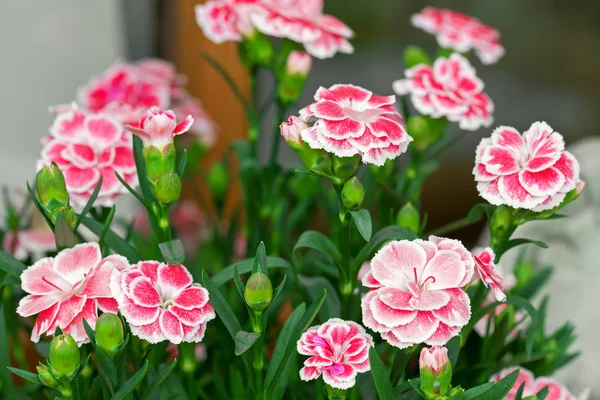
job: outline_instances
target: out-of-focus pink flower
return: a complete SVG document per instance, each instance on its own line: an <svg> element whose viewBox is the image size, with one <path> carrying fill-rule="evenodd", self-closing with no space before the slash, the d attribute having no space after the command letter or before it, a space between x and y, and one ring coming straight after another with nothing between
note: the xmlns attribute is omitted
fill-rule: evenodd
<svg viewBox="0 0 600 400"><path fill-rule="evenodd" d="M556 207L564 200L566 193L576 188L579 178L579 163L565 148L563 137L544 122L536 122L522 135L513 127L501 126L495 129L491 137L482 139L476 151L475 165L473 172L480 195L490 203L496 205L508 205L512 207L540 211Z"/></svg>
<svg viewBox="0 0 600 400"><path fill-rule="evenodd" d="M94 113L103 113L117 119L124 124L135 124L142 114L151 107L163 108L169 106L169 95L171 82L158 79L153 75L146 73L135 65L122 63L116 65L100 76L92 80L87 86L80 89L79 99L84 108Z"/></svg>
<svg viewBox="0 0 600 400"><path fill-rule="evenodd" d="M461 129L468 130L476 130L483 126L490 126L493 121L494 104L487 94L483 92L484 84L476 75L476 71L464 57L454 52L449 58L440 57L435 61L433 66L422 64L417 65L405 71L406 79L395 81L393 85L396 93L400 95L410 95L414 107L422 114L437 118L444 117L453 122L458 122Z"/></svg>
<svg viewBox="0 0 600 400"><path fill-rule="evenodd" d="M233 260L235 261L239 261L243 260L246 256L247 250L247 239L245 235L243 234L236 234L234 242L234 255Z"/></svg>
<svg viewBox="0 0 600 400"><path fill-rule="evenodd" d="M205 215L195 202L190 200L183 200L174 205L170 213L171 222L176 232L176 236L181 240L187 256L193 256L197 253L200 244L202 240L207 238L209 234L209 228Z"/></svg>
<svg viewBox="0 0 600 400"><path fill-rule="evenodd" d="M301 137L313 149L323 149L334 154L339 157L351 157L360 153L363 163L370 163L380 166L384 164L387 159L393 159L407 150L408 144L413 140L406 131L404 121L400 114L394 109L395 96L378 96L367 90L353 85L347 85L337 84L328 89L321 87L315 95L315 102L300 111L300 118L307 123L315 122L309 129L301 130Z"/></svg>
<svg viewBox="0 0 600 400"><path fill-rule="evenodd" d="M259 0L212 0L195 7L196 19L197 23L201 28L206 36L213 42L219 44L228 41L241 41L243 36L247 36L251 34L254 29L250 20L251 15L255 13L264 12Z"/></svg>
<svg viewBox="0 0 600 400"><path fill-rule="evenodd" d="M501 371L490 378L490 382L497 382L517 369L520 370L519 375L513 387L505 397L505 400L515 400L520 387L524 384L524 390L522 394L523 398L537 394L540 391L547 387L549 391L546 400L583 400L587 398L587 392L578 397L571 394L567 388L552 378L548 377L541 377L535 378L532 372L522 367L511 367Z"/></svg>
<svg viewBox="0 0 600 400"><path fill-rule="evenodd" d="M119 310L129 324L133 334L152 343L156 343L166 340L175 344L183 342L199 342L203 339L207 322L215 318L215 313L209 301L208 291L200 285L193 283L192 277L188 270L182 265L169 265L154 261L142 261L122 271L114 271L110 279L110 290L118 304Z"/></svg>
<svg viewBox="0 0 600 400"><path fill-rule="evenodd" d="M287 143L293 142L296 143L301 143L301 132L309 127L304 121L292 115L287 122L283 122L280 126L281 133Z"/></svg>
<svg viewBox="0 0 600 400"><path fill-rule="evenodd" d="M62 251L56 257L43 258L24 271L21 276L22 289L29 294L21 300L16 312L24 318L38 314L32 331L31 340L37 343L42 333L52 336L57 328L70 335L80 344L89 341L82 322L83 317L93 329L98 318L98 309L104 312L117 313L117 305L107 284L113 271L125 269L129 264L124 257L114 254L103 259L97 243L84 243Z"/></svg>
<svg viewBox="0 0 600 400"><path fill-rule="evenodd" d="M145 58L136 63L135 66L137 66L144 78L157 81L155 82L160 85L165 85L169 87L169 92L171 99L177 99L183 97L185 94L184 86L187 80L185 76L177 73L175 65L169 61L157 58Z"/></svg>
<svg viewBox="0 0 600 400"><path fill-rule="evenodd" d="M203 108L201 102L197 99L187 95L173 110L178 119L184 119L188 116L193 117L193 123L190 128L190 133L202 143L205 147L212 147L216 141L218 129L217 125Z"/></svg>
<svg viewBox="0 0 600 400"><path fill-rule="evenodd" d="M134 187L138 184L135 163L131 146L132 140L131 133L124 130L119 122L103 115L93 115L76 108L68 110L63 110L56 117L50 131L50 136L44 140L41 155L41 159L38 163L38 170L52 162L56 163L64 175L71 202L75 205L81 207L85 205L89 199L100 178L104 179L95 205L110 206L119 195L128 191L117 179L115 172L119 173L128 184Z"/></svg>
<svg viewBox="0 0 600 400"><path fill-rule="evenodd" d="M474 49L483 64L491 64L495 63L504 55L505 51L499 40L500 35L497 30L482 23L475 18L451 10L428 7L419 13L412 16L411 21L413 25L429 33L436 35L438 43L441 47L452 49L462 53Z"/></svg>
<svg viewBox="0 0 600 400"><path fill-rule="evenodd" d="M141 118L139 122L139 128L128 125L124 127L142 139L144 146L153 146L161 150L167 145L173 142L174 136L182 134L186 132L192 127L194 120L191 115L187 115L183 121L178 124L176 120L176 114L171 110L164 111L156 107L152 107Z"/></svg>
<svg viewBox="0 0 600 400"><path fill-rule="evenodd" d="M430 236L428 241L421 240L407 241L393 241L385 245L371 261L371 269L362 280L363 285L371 289L361 300L363 324L377 332L390 344L399 348L405 348L422 342L436 347L443 345L466 325L470 318L470 299L462 288L471 280L474 272L474 259L460 241Z"/></svg>
<svg viewBox="0 0 600 400"><path fill-rule="evenodd" d="M3 250L12 255L17 259L23 261L30 257L35 261L43 257L47 253L56 250L55 240L53 232L48 229L31 228L15 232L11 231L7 231L4 236L2 246Z"/></svg>
<svg viewBox="0 0 600 400"><path fill-rule="evenodd" d="M300 378L304 381L314 380L322 375L326 384L339 389L349 389L355 385L357 373L363 373L370 370L369 356L369 348L374 345L372 337L366 333L365 328L354 322L333 318L320 325L309 328L297 342L297 349L300 354L311 356L304 362L304 366L300 371Z"/></svg>
<svg viewBox="0 0 600 400"><path fill-rule="evenodd" d="M479 248L474 249L472 253L475 260L475 269L479 277L485 286L491 288L492 291L497 301L506 301L506 296L504 292L504 283L502 278L496 271L496 265L494 264L495 254L491 248L487 247L483 249Z"/></svg>
<svg viewBox="0 0 600 400"><path fill-rule="evenodd" d="M312 64L312 57L308 53L301 51L293 50L288 56L286 64L288 74L299 74L305 76L309 74Z"/></svg>
<svg viewBox="0 0 600 400"><path fill-rule="evenodd" d="M194 349L195 353L195 358L197 362L204 362L207 358L207 347L203 344L200 343L195 345ZM168 355L167 358L167 363L172 363L175 359L179 357L179 350L178 345L171 343L168 344L166 351Z"/></svg>
<svg viewBox="0 0 600 400"><path fill-rule="evenodd" d="M419 361L419 366L421 369L426 368L430 368L435 375L439 375L441 371L449 365L448 351L446 347L440 346L434 346L430 348L423 348L421 351Z"/></svg>
<svg viewBox="0 0 600 400"><path fill-rule="evenodd" d="M371 269L370 262L364 262L361 266L358 273L357 278L357 280L362 281L363 279Z"/></svg>

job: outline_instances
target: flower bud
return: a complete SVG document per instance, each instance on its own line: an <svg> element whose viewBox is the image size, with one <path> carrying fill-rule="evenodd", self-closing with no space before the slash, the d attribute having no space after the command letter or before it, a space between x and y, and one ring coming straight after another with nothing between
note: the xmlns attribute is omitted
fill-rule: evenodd
<svg viewBox="0 0 600 400"><path fill-rule="evenodd" d="M67 205L69 198L64 177L64 176L56 164L52 162L51 166L45 166L36 174L36 188L40 202L50 211L57 207Z"/></svg>
<svg viewBox="0 0 600 400"><path fill-rule="evenodd" d="M397 225L408 229L414 233L418 234L420 230L420 216L419 211L411 204L413 203L408 202L400 210L397 215L396 221Z"/></svg>
<svg viewBox="0 0 600 400"><path fill-rule="evenodd" d="M243 39L242 44L240 47L240 56L245 65L251 67L257 65L267 67L271 66L274 54L273 46L271 41L267 36L255 29L250 29L243 34Z"/></svg>
<svg viewBox="0 0 600 400"><path fill-rule="evenodd" d="M356 155L352 157L342 157L332 156L333 162L333 170L335 177L338 181L343 182L352 176L356 171L360 163L361 159L361 155Z"/></svg>
<svg viewBox="0 0 600 400"><path fill-rule="evenodd" d="M54 338L50 344L49 357L49 365L52 373L60 382L67 382L72 380L75 376L78 370L81 360L80 351L78 346L74 339L69 334L63 334Z"/></svg>
<svg viewBox="0 0 600 400"><path fill-rule="evenodd" d="M447 396L449 400L461 400L464 398L464 394L465 392L463 388L459 387L455 387L449 392Z"/></svg>
<svg viewBox="0 0 600 400"><path fill-rule="evenodd" d="M445 347L436 346L429 348L423 348L420 354L419 362L421 383L421 387L425 393L433 398L438 395L443 395L448 392L451 386L452 368L448 356L448 351Z"/></svg>
<svg viewBox="0 0 600 400"><path fill-rule="evenodd" d="M302 144L301 133L304 129L308 129L308 126L305 122L294 116L291 116L288 120L288 122L283 122L280 126L281 134L285 140L295 151L302 148Z"/></svg>
<svg viewBox="0 0 600 400"><path fill-rule="evenodd" d="M165 174L158 179L155 184L155 194L158 201L162 204L168 205L174 203L180 198L182 187L180 177L176 173L172 172L171 173Z"/></svg>
<svg viewBox="0 0 600 400"><path fill-rule="evenodd" d="M39 363L40 364L36 367L38 375L38 378L42 384L48 387L53 388L57 388L60 384L58 380L54 377L49 369L45 364Z"/></svg>
<svg viewBox="0 0 600 400"><path fill-rule="evenodd" d="M288 55L285 65L285 69L279 73L279 81L277 97L279 102L285 106L288 107L295 103L301 95L307 77L310 71L312 64L312 59L310 55L301 51L293 50Z"/></svg>
<svg viewBox="0 0 600 400"><path fill-rule="evenodd" d="M286 63L287 73L290 75L296 74L306 76L309 74L312 64L312 57L307 53L302 51L294 50L289 53Z"/></svg>
<svg viewBox="0 0 600 400"><path fill-rule="evenodd" d="M213 165L208 172L206 179L207 184L215 198L221 201L224 200L225 197L229 188L229 175L228 170L225 163L221 162Z"/></svg>
<svg viewBox="0 0 600 400"><path fill-rule="evenodd" d="M350 210L354 209L359 208L363 201L364 200L365 190L362 184L358 178L355 176L349 180L345 183L342 189L342 198L343 204L345 208Z"/></svg>
<svg viewBox="0 0 600 400"><path fill-rule="evenodd" d="M495 240L499 238L504 238L509 231L513 228L513 217L511 209L505 205L499 205L494 212L491 218L490 225L490 230L492 235L492 239Z"/></svg>
<svg viewBox="0 0 600 400"><path fill-rule="evenodd" d="M432 143L431 139L430 134L429 126L427 118L422 116L412 116L407 119L407 130L410 135L413 139L413 146L419 150L422 151L426 150Z"/></svg>
<svg viewBox="0 0 600 400"><path fill-rule="evenodd" d="M95 333L97 346L106 352L111 358L115 356L124 341L124 328L121 319L116 314L108 313L103 313L98 319L95 328Z"/></svg>
<svg viewBox="0 0 600 400"><path fill-rule="evenodd" d="M256 272L251 275L246 285L244 293L245 300L249 307L256 311L262 311L266 309L272 300L273 294L273 290L271 282L268 276L261 272Z"/></svg>
<svg viewBox="0 0 600 400"><path fill-rule="evenodd" d="M432 61L425 51L421 48L417 46L408 46L404 51L403 60L406 68L410 68L417 65L421 64L432 65Z"/></svg>
<svg viewBox="0 0 600 400"><path fill-rule="evenodd" d="M145 160L146 168L146 175L152 182L156 183L157 180L175 169L175 161L176 157L174 143L169 143L163 147L162 151L156 147L152 145L145 146L143 150L143 156Z"/></svg>

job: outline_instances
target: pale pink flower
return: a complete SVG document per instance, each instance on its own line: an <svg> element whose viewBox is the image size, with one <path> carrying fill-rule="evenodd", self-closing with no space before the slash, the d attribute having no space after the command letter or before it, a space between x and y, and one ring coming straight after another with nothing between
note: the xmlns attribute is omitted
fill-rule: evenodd
<svg viewBox="0 0 600 400"><path fill-rule="evenodd" d="M170 210L170 219L175 231L176 235L182 242L186 255L193 257L199 249L199 244L204 240L208 238L210 234L210 228L208 224L206 216L194 201L190 200L183 200L176 203Z"/></svg>
<svg viewBox="0 0 600 400"><path fill-rule="evenodd" d="M301 51L294 50L289 53L286 63L287 69L288 74L299 74L305 76L309 74L312 64L312 57L308 53Z"/></svg>
<svg viewBox="0 0 600 400"><path fill-rule="evenodd" d="M497 301L506 301L506 296L504 292L504 282L501 276L496 272L496 266L494 262L495 254L491 248L487 247L485 249L479 248L474 249L472 253L475 261L475 269L479 278L485 286L491 288L492 291Z"/></svg>
<svg viewBox="0 0 600 400"><path fill-rule="evenodd" d="M393 241L385 245L371 261L371 269L363 279L363 285L371 289L361 300L363 324L380 334L388 343L399 348L404 348L421 343L436 346L443 345L466 325L470 318L470 300L463 288L472 278L474 271L474 259L460 241L430 236L429 240Z"/></svg>
<svg viewBox="0 0 600 400"><path fill-rule="evenodd" d="M194 350L195 360L199 363L205 361L207 358L207 350L206 345L199 343L194 346ZM167 354L167 363L172 363L175 359L180 357L179 346L173 343L169 343L166 350Z"/></svg>
<svg viewBox="0 0 600 400"><path fill-rule="evenodd" d="M195 12L197 24L201 27L205 36L213 42L219 44L228 41L241 41L243 36L247 36L251 35L254 29L250 20L252 14L261 12L265 12L259 0L210 0L204 4L196 5Z"/></svg>
<svg viewBox="0 0 600 400"><path fill-rule="evenodd" d="M190 96L186 96L173 110L178 119L184 119L188 116L193 117L193 123L190 128L190 134L202 143L205 147L212 147L216 141L217 138L218 126L202 106L201 101Z"/></svg>
<svg viewBox="0 0 600 400"><path fill-rule="evenodd" d="M165 85L169 88L169 92L171 99L177 99L182 97L186 94L183 87L187 82L185 75L178 74L175 66L172 62L157 58L145 58L135 64L139 70L144 79L155 80L158 85Z"/></svg>
<svg viewBox="0 0 600 400"><path fill-rule="evenodd" d="M157 343L166 340L175 344L183 342L200 342L204 336L207 322L215 318L215 313L209 301L208 291L199 284L195 284L189 271L182 265L169 265L154 261L142 261L122 271L114 271L110 279L110 289L118 304L119 310L130 326L132 334L151 343Z"/></svg>
<svg viewBox="0 0 600 400"><path fill-rule="evenodd" d="M349 389L355 385L357 374L366 372L370 370L369 355L369 348L374 345L372 337L367 333L363 327L352 321L346 321L333 317L321 325L309 328L297 342L297 349L300 354L311 356L304 362L304 366L300 371L300 378L304 381L314 380L322 375L326 384L338 389Z"/></svg>
<svg viewBox="0 0 600 400"><path fill-rule="evenodd" d="M41 159L38 163L38 170L52 162L56 163L64 175L71 202L78 207L84 207L102 176L102 185L95 205L110 206L120 194L127 193L127 189L118 180L115 173L119 173L127 183L134 187L137 186L138 181L132 147L132 134L124 130L118 121L103 115L93 115L75 108L58 113L50 130L50 136L44 140L41 155Z"/></svg>
<svg viewBox="0 0 600 400"><path fill-rule="evenodd" d="M466 130L476 130L483 126L490 126L493 120L494 103L484 91L484 82L477 77L475 69L471 66L468 60L459 54L455 53L448 58L439 57L432 65L420 64L406 70L405 74L406 78L394 82L393 86L396 93L400 95L410 95L414 107L422 114L437 118L445 117L450 121L459 123L460 128Z"/></svg>
<svg viewBox="0 0 600 400"><path fill-rule="evenodd" d="M404 121L400 114L394 109L395 96L378 96L367 90L357 86L338 84L328 89L321 87L315 95L315 102L300 111L300 120L313 125L308 129L301 130L301 137L313 149L323 149L340 157L351 157L360 153L363 163L369 163L381 166L389 159L393 159L407 150L408 144L413 140L406 131Z"/></svg>
<svg viewBox="0 0 600 400"><path fill-rule="evenodd" d="M122 63L112 67L102 75L94 79L86 86L79 90L79 100L85 109L94 113L103 113L117 119L124 124L136 124L141 115L150 107L158 107L163 108L169 105L170 82L158 79L154 76L146 73L135 65Z"/></svg>
<svg viewBox="0 0 600 400"><path fill-rule="evenodd" d="M535 378L532 372L522 367L511 367L501 371L490 378L491 382L497 382L517 369L520 370L518 378L509 393L505 396L504 400L515 400L520 387L524 384L524 390L522 394L522 398L535 395L547 386L549 391L545 399L548 400L584 400L588 396L587 391L578 397L571 394L567 388L552 378L548 377L541 377Z"/></svg>
<svg viewBox="0 0 600 400"><path fill-rule="evenodd" d="M191 115L187 115L183 121L178 124L176 120L176 114L171 110L164 111L156 107L152 107L141 117L138 127L134 127L128 124L125 128L141 138L145 146L153 146L161 150L167 145L173 142L173 138L177 135L185 133L192 127L194 120Z"/></svg>
<svg viewBox="0 0 600 400"><path fill-rule="evenodd" d="M568 192L576 188L579 181L579 163L565 148L563 137L544 122L536 122L522 135L513 127L501 126L495 129L491 137L482 139L476 151L475 165L473 172L480 195L490 203L496 205L507 205L512 207L540 211L554 208L562 202Z"/></svg>
<svg viewBox="0 0 600 400"><path fill-rule="evenodd" d="M280 126L280 131L286 142L301 143L301 132L309 127L304 121L292 115L287 122L283 122Z"/></svg>
<svg viewBox="0 0 600 400"><path fill-rule="evenodd" d="M239 261L243 260L246 256L247 250L247 239L244 234L238 233L235 237L233 248L234 253L233 260L235 261Z"/></svg>
<svg viewBox="0 0 600 400"><path fill-rule="evenodd" d="M420 369L426 368L430 368L434 375L439 375L442 370L446 368L449 364L448 351L446 347L440 346L434 346L430 348L424 347L421 351L419 359L419 365Z"/></svg>
<svg viewBox="0 0 600 400"><path fill-rule="evenodd" d="M12 255L17 259L22 261L27 260L30 256L34 262L43 257L47 252L56 251L55 239L54 234L50 229L30 228L31 229L20 230L16 232L12 231L6 231L3 239L2 246L3 250Z"/></svg>
<svg viewBox="0 0 600 400"><path fill-rule="evenodd" d="M122 270L128 266L127 259L118 255L112 255L103 259L99 246L95 243L84 243L62 251L55 257L43 258L25 270L21 275L22 289L29 294L19 302L17 313L23 317L27 317L38 314L32 331L31 340L37 343L42 333L52 336L57 328L70 335L80 344L89 341L82 322L83 317L93 329L98 318L98 309L104 312L118 313L117 305L107 284L113 271Z"/></svg>
<svg viewBox="0 0 600 400"><path fill-rule="evenodd" d="M498 31L482 23L475 18L450 10L431 7L427 7L419 13L412 16L411 21L413 25L429 33L436 35L438 43L441 47L452 49L462 53L474 49L483 64L491 64L495 63L503 56L505 51L499 41L500 35Z"/></svg>

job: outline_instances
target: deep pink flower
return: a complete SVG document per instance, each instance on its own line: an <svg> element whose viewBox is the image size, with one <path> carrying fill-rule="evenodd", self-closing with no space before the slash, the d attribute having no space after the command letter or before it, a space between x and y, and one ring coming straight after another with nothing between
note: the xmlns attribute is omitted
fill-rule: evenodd
<svg viewBox="0 0 600 400"><path fill-rule="evenodd" d="M185 91L184 86L187 80L185 76L177 73L175 65L171 62L157 58L145 58L135 64L144 79L153 80L159 85L168 87L171 99L179 99L185 95Z"/></svg>
<svg viewBox="0 0 600 400"><path fill-rule="evenodd" d="M484 249L473 249L473 256L475 260L475 269L478 276L486 287L490 287L497 301L506 301L506 296L504 293L504 282L501 276L496 272L496 266L494 262L495 254L491 248L487 247Z"/></svg>
<svg viewBox="0 0 600 400"><path fill-rule="evenodd" d="M124 257L114 254L103 259L97 243L84 243L62 251L55 257L43 258L24 271L21 276L21 289L30 294L21 300L16 312L24 318L38 314L32 331L31 340L36 343L42 334L53 335L57 327L74 338L79 344L88 342L89 340L83 326L82 317L94 328L98 317L98 309L104 312L117 313L117 305L107 284L113 271L125 269L129 264Z"/></svg>
<svg viewBox="0 0 600 400"><path fill-rule="evenodd" d="M138 184L135 163L132 150L132 134L124 130L119 122L103 115L93 115L76 108L72 108L58 113L50 130L50 136L45 140L41 155L41 159L38 163L38 170L52 162L56 163L64 175L71 201L74 205L82 207L89 199L100 178L104 179L95 205L111 206L116 197L123 193L127 193L126 188L118 181L115 172L119 173L127 183L134 187Z"/></svg>
<svg viewBox="0 0 600 400"><path fill-rule="evenodd" d="M470 300L463 288L472 278L474 271L474 261L472 256L459 241L455 240L430 236L428 241L421 240L407 241L393 241L385 245L371 261L371 269L363 279L363 285L371 289L362 299L361 305L364 325L379 333L388 343L399 348L405 348L415 344L424 343L434 346L441 346L458 333L470 318Z"/></svg>
<svg viewBox="0 0 600 400"><path fill-rule="evenodd" d="M339 389L348 389L354 386L356 382L356 374L370 371L369 354L369 348L374 345L372 337L366 333L363 327L352 321L346 321L333 317L321 325L309 328L297 342L297 349L300 354L311 356L304 362L304 366L300 371L300 378L304 381L314 380L322 375L326 384Z"/></svg>
<svg viewBox="0 0 600 400"><path fill-rule="evenodd" d="M173 142L174 136L182 134L186 132L192 127L194 120L191 115L187 115L183 121L178 124L176 120L176 114L171 110L164 111L156 107L151 107L141 118L139 122L139 128L128 125L125 127L143 140L145 146L153 146L161 150L167 145Z"/></svg>
<svg viewBox="0 0 600 400"><path fill-rule="evenodd" d="M449 364L448 351L446 347L442 346L434 346L430 348L424 347L421 351L419 359L419 365L420 369L426 368L430 368L434 375L439 375L442 370L446 368Z"/></svg>
<svg viewBox="0 0 600 400"><path fill-rule="evenodd" d="M163 108L169 106L169 95L171 82L157 79L155 75L146 73L135 65L122 63L116 65L100 76L94 79L85 87L80 89L79 96L80 102L86 110L96 113L102 113L107 114L125 124L135 124L141 115L150 107L158 107Z"/></svg>
<svg viewBox="0 0 600 400"><path fill-rule="evenodd" d="M506 204L512 207L540 211L554 208L560 204L568 192L576 188L579 178L579 163L565 148L563 137L544 122L535 122L522 136L515 128L504 126L496 128L490 138L484 138L477 147L475 165L473 172L480 195L490 203L496 205Z"/></svg>
<svg viewBox="0 0 600 400"><path fill-rule="evenodd" d="M522 394L522 398L535 395L547 386L549 391L546 400L584 400L589 396L584 392L581 396L577 397L572 395L567 388L555 380L549 377L541 377L535 378L532 372L522 367L511 367L501 371L490 378L491 382L497 382L517 369L520 370L517 380L509 393L505 396L505 400L515 400L519 389L524 383L524 390Z"/></svg>
<svg viewBox="0 0 600 400"><path fill-rule="evenodd" d="M360 154L364 163L370 163L380 166L384 164L387 159L393 159L407 150L408 144L413 140L406 131L404 121L400 114L394 108L395 96L378 96L367 90L357 86L337 84L328 89L321 87L315 95L315 102L300 111L300 117L305 123L313 124L311 128L302 130L301 135L302 139L315 149L323 149L334 154L339 157L349 157Z"/></svg>
<svg viewBox="0 0 600 400"><path fill-rule="evenodd" d="M123 271L115 271L110 280L110 289L118 304L119 310L129 324L133 334L152 343L156 343L166 340L175 344L183 342L199 342L203 339L207 322L215 318L215 313L209 302L208 291L199 284L195 284L189 271L183 265L169 265L154 261L142 261Z"/></svg>
<svg viewBox="0 0 600 400"><path fill-rule="evenodd" d="M219 44L228 41L241 41L243 36L247 36L251 34L254 29L250 20L250 17L253 13L264 12L263 8L258 0L211 0L203 4L195 6L196 19L197 23L202 29L207 38L213 42Z"/></svg>
<svg viewBox="0 0 600 400"><path fill-rule="evenodd" d="M30 228L16 232L10 231L5 232L3 239L2 246L3 250L12 255L17 259L23 261L31 257L34 261L39 259L48 252L55 251L56 249L54 233L49 229Z"/></svg>
<svg viewBox="0 0 600 400"><path fill-rule="evenodd" d="M193 117L193 123L190 128L190 137L193 137L200 141L205 147L212 147L216 141L217 138L218 126L202 106L201 101L190 96L186 96L177 106L173 108L177 119L184 119L188 116Z"/></svg>
<svg viewBox="0 0 600 400"><path fill-rule="evenodd" d="M484 84L476 75L476 71L464 57L459 54L455 53L448 58L441 57L435 60L433 67L422 63L404 71L406 79L395 81L393 86L396 93L400 95L410 95L414 107L422 114L437 118L444 117L453 122L458 122L461 129L468 130L476 130L483 126L489 126L493 121L494 104L487 94L483 92Z"/></svg>
<svg viewBox="0 0 600 400"><path fill-rule="evenodd" d="M309 74L312 64L312 57L308 53L301 51L293 50L288 56L286 63L287 70L288 74L299 74L305 76Z"/></svg>
<svg viewBox="0 0 600 400"><path fill-rule="evenodd" d="M504 49L499 41L500 35L498 31L482 23L478 20L472 17L451 10L428 7L419 13L412 16L411 21L413 25L435 35L440 46L445 48L449 48L457 51L463 53L473 49L484 64L492 64L497 62L504 54Z"/></svg>

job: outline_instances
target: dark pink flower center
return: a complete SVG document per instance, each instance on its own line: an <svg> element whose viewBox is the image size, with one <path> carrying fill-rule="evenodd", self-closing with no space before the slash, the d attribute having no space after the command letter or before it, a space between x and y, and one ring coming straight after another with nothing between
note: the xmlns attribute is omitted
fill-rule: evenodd
<svg viewBox="0 0 600 400"><path fill-rule="evenodd" d="M414 282L408 282L407 284L409 291L413 296L417 297L425 290L425 286L427 282L431 280L433 284L434 282L435 284L436 280L434 276L429 276L426 278L419 284L419 281L417 272L416 268L413 268Z"/></svg>
<svg viewBox="0 0 600 400"><path fill-rule="evenodd" d="M46 277L42 277L42 280L49 285L53 287L59 291L62 292L64 292L64 290L57 285L49 281Z"/></svg>
<svg viewBox="0 0 600 400"><path fill-rule="evenodd" d="M339 375L343 373L345 369L344 369L343 365L339 364L333 364L333 365L322 367L321 370L327 370L334 375Z"/></svg>

